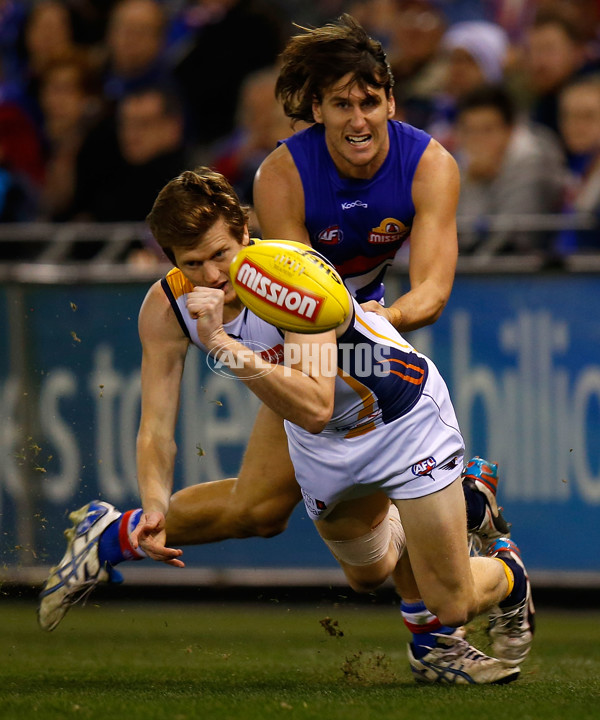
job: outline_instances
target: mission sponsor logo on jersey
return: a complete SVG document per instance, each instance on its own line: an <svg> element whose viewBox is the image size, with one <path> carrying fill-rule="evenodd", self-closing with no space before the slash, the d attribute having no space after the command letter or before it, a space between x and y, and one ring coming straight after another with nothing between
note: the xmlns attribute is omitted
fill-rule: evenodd
<svg viewBox="0 0 600 720"><path fill-rule="evenodd" d="M325 298L317 295L302 288L298 288L278 280L269 275L266 271L253 263L249 259L245 259L238 269L236 277L236 281L254 295L274 307L279 308L295 316L315 322Z"/></svg>
<svg viewBox="0 0 600 720"><path fill-rule="evenodd" d="M368 241L371 244L382 244L396 242L400 241L408 234L409 230L403 223L393 218L385 218L380 224L369 232Z"/></svg>
<svg viewBox="0 0 600 720"><path fill-rule="evenodd" d="M317 235L317 241L321 243L330 245L339 244L343 239L343 232L338 225L334 225L327 228L321 231Z"/></svg>

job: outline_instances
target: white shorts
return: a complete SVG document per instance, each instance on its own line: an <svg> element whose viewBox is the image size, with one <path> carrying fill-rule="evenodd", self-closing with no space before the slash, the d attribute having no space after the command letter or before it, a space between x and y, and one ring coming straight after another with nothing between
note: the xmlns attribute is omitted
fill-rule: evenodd
<svg viewBox="0 0 600 720"><path fill-rule="evenodd" d="M463 465L464 443L446 385L435 365L428 360L429 370L426 385L418 402L407 414L390 423L381 425L366 434L350 439L330 432L313 435L285 420L290 454L309 516L314 520L324 517L340 502L368 495L380 489L391 499L408 499L429 495L449 485L460 475Z"/></svg>

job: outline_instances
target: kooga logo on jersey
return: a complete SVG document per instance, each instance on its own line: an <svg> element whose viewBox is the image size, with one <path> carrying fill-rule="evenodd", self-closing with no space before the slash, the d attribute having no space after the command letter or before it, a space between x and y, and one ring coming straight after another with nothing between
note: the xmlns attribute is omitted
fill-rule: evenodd
<svg viewBox="0 0 600 720"><path fill-rule="evenodd" d="M237 270L236 281L254 295L262 299L271 305L282 309L294 315L315 322L324 299L305 290L277 281L246 258Z"/></svg>
<svg viewBox="0 0 600 720"><path fill-rule="evenodd" d="M351 209L357 207L368 208L368 204L360 200L355 200L357 201L349 202L345 202L341 204L342 209L345 210Z"/></svg>

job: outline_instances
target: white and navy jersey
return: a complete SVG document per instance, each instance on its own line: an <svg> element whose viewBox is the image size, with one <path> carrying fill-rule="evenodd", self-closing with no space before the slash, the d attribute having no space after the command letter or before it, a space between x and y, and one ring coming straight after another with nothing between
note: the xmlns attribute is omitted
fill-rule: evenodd
<svg viewBox="0 0 600 720"><path fill-rule="evenodd" d="M259 354L264 359L273 363L282 363L284 355L284 339L282 331L260 319L245 307L236 318L225 324L224 328L228 335L244 344ZM181 328L191 342L206 353L207 349L200 340L198 336L196 320L190 314L186 305L187 295L192 291L194 286L178 268L173 268L161 281L162 287L170 302Z"/></svg>
<svg viewBox="0 0 600 720"><path fill-rule="evenodd" d="M380 425L390 423L409 412L419 400L427 381L428 365L425 357L421 355L381 316L372 312L365 312L357 302L353 299L353 321L338 341L338 367L335 390L335 400L333 416L323 432L352 437L365 434Z"/></svg>
<svg viewBox="0 0 600 720"><path fill-rule="evenodd" d="M427 361L383 317L371 312L366 312L353 299L353 319L349 327L338 339L337 367L333 416L323 432L349 437L362 435L383 424L390 423L409 412L420 398L427 379L428 369ZM284 357L284 337L282 331L262 320L245 308L234 320L223 326L229 335L260 354L266 361L281 363ZM206 351L198 336L196 322L186 307L186 295L193 290L193 284L176 268L160 281L182 328L193 344Z"/></svg>

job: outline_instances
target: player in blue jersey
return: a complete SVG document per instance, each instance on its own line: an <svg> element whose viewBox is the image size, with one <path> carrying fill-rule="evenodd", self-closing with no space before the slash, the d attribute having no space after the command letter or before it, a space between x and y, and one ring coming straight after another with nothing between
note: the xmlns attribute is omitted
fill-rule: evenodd
<svg viewBox="0 0 600 720"><path fill-rule="evenodd" d="M338 22L293 37L284 50L276 91L289 118L312 124L286 140L264 160L254 183L254 202L263 237L290 239L310 244L332 261L359 302L374 301L368 308L386 316L396 328L405 331L432 323L439 317L451 293L458 251L455 216L459 192L459 175L455 159L436 141L418 129L393 120L396 111L392 89L394 81L381 44L371 39L351 17L345 14ZM374 304L383 300L383 277L401 245L410 237L409 269L411 289L385 309Z"/></svg>

